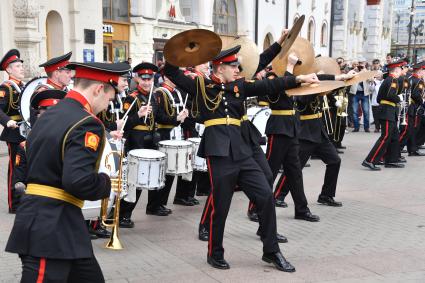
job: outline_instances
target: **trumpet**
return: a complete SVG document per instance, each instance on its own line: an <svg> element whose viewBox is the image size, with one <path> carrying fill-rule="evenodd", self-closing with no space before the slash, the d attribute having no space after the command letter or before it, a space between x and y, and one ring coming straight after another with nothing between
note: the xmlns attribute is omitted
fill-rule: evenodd
<svg viewBox="0 0 425 283"><path fill-rule="evenodd" d="M111 232L111 236L108 242L106 243L105 248L116 250L120 250L124 248L119 238L119 216L121 195L123 191L123 178L124 146L121 146L120 150L112 151L107 154L105 160L105 167L111 170L110 164L108 163L109 159L114 157L114 155L118 156L119 160L119 166L118 171L116 176L110 178L111 182L111 189L115 193L115 197L114 201L115 205L114 211L112 219L108 219L108 209L109 197L101 200L101 221L104 226L112 228ZM121 140L122 145L125 143Z"/></svg>
<svg viewBox="0 0 425 283"><path fill-rule="evenodd" d="M335 126L334 139L335 143L340 141L340 136L341 124L343 120L343 118L348 116L347 111L348 113L348 98L346 95L345 89L340 89L337 96L335 97L336 101L337 110L335 120Z"/></svg>
<svg viewBox="0 0 425 283"><path fill-rule="evenodd" d="M402 93L403 99L404 100L400 101L399 108L399 115L398 119L399 123L399 126L406 126L407 124L406 118L409 105L410 105L410 89L406 90L408 91Z"/></svg>
<svg viewBox="0 0 425 283"><path fill-rule="evenodd" d="M323 104L322 111L324 112L324 116L325 124L328 135L330 135L334 132L332 122L330 109L327 97L325 94L323 97Z"/></svg>

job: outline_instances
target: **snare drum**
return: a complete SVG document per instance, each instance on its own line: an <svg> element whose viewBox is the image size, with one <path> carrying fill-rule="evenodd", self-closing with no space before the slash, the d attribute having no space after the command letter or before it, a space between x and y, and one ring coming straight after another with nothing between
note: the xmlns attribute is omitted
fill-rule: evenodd
<svg viewBox="0 0 425 283"><path fill-rule="evenodd" d="M207 159L197 156L198 149L201 141L201 138L188 138L187 140L193 143L193 153L192 164L193 170L197 171L201 171L204 172L208 171L206 160Z"/></svg>
<svg viewBox="0 0 425 283"><path fill-rule="evenodd" d="M180 175L189 173L193 171L192 166L192 157L193 147L191 142L182 140L165 140L159 142L159 151L164 152L167 157L167 162L166 173L170 175Z"/></svg>
<svg viewBox="0 0 425 283"><path fill-rule="evenodd" d="M129 189L140 188L150 190L158 190L164 187L165 181L166 155L162 152L156 150L146 149L137 149L129 151L128 156L127 185Z"/></svg>

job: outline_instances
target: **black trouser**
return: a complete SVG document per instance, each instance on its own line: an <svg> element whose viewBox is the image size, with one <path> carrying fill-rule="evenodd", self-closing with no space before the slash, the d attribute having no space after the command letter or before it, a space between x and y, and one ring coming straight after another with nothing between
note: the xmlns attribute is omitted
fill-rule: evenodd
<svg viewBox="0 0 425 283"><path fill-rule="evenodd" d="M283 167L295 206L295 214L303 214L309 211L308 204L304 191L302 170L299 155L299 149L300 145L297 137L290 137L283 135L269 135L268 140L269 141L267 149L267 157L273 176L273 181L277 176L280 168ZM281 187L277 186L274 195L275 197L279 196Z"/></svg>
<svg viewBox="0 0 425 283"><path fill-rule="evenodd" d="M320 195L324 196L333 197L335 196L337 183L341 162L341 160L338 155L335 148L328 139L322 137L322 143L316 143L309 141L304 140L300 140L300 152L299 156L300 158L301 168L303 168L313 153L326 164L326 169L325 174L324 181ZM278 183L278 187L282 187L282 193L285 197L291 189L289 183L285 181L288 179L285 173L283 173Z"/></svg>
<svg viewBox="0 0 425 283"><path fill-rule="evenodd" d="M195 196L196 187L195 176L200 171L193 171L192 175L192 179L191 181L185 180L183 180L182 176L178 176L176 189L175 198L184 199L186 200Z"/></svg>
<svg viewBox="0 0 425 283"><path fill-rule="evenodd" d="M379 106L373 106L372 104L372 113L374 121L375 129L376 130L380 131L380 124L378 116L379 116Z"/></svg>
<svg viewBox="0 0 425 283"><path fill-rule="evenodd" d="M73 283L71 282L80 283L86 282L88 283L105 282L101 269L95 257L89 258L69 260L50 259L28 256L20 256L22 263L22 274L21 283L32 283L36 282L51 283L56 282L54 283L64 282Z"/></svg>
<svg viewBox="0 0 425 283"><path fill-rule="evenodd" d="M210 192L210 183L209 176L208 172L195 172L197 173L193 175L193 181L195 182L196 186L196 191L203 194L209 194Z"/></svg>
<svg viewBox="0 0 425 283"><path fill-rule="evenodd" d="M417 146L423 145L425 142L425 115L421 115L419 119L418 131L416 135L416 140Z"/></svg>
<svg viewBox="0 0 425 283"><path fill-rule="evenodd" d="M128 202L123 199L121 199L120 204L120 215L119 213L120 219L125 218L130 219L132 215L132 213L136 206L138 202L142 192L142 190L136 189L136 198L135 202Z"/></svg>
<svg viewBox="0 0 425 283"><path fill-rule="evenodd" d="M162 189L158 190L150 190L148 194L148 199L147 208L145 209L149 210L154 211L160 208L160 206L164 206L167 205L168 199L170 192L174 179L175 175L166 175L165 180L165 185Z"/></svg>
<svg viewBox="0 0 425 283"><path fill-rule="evenodd" d="M407 144L407 151L410 153L414 152L418 150L416 143L416 137L418 129L419 119L416 115L414 116L408 116L407 123L407 125L400 125L400 135L399 139L400 149L401 151Z"/></svg>
<svg viewBox="0 0 425 283"><path fill-rule="evenodd" d="M15 212L19 203L20 195L15 192L15 189L13 185L13 177L15 168L16 156L18 150L19 144L20 143L7 142L8 151L9 159L8 169L7 182L8 202L8 206L9 212Z"/></svg>
<svg viewBox="0 0 425 283"><path fill-rule="evenodd" d="M366 161L376 164L385 156L385 162L396 162L398 159L400 150L399 149L399 139L398 130L395 121L379 120L381 127L381 134L373 147L366 158Z"/></svg>
<svg viewBox="0 0 425 283"><path fill-rule="evenodd" d="M209 242L208 247L208 255L214 258L219 259L223 258L224 253L223 244L223 238L225 223L230 206L235 186L239 185L251 201L252 200L256 205L260 224L262 228L261 233L261 238L263 242L263 250L266 254L280 251L277 241L276 234L276 218L274 200L269 184L260 167L252 157L236 161L229 157L218 157L212 156L207 159L211 183L211 197L209 198L211 205Z"/></svg>

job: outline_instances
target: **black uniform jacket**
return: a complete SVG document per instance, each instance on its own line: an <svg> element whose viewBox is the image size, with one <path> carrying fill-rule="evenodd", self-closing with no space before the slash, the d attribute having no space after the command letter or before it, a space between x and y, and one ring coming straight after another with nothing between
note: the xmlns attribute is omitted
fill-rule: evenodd
<svg viewBox="0 0 425 283"><path fill-rule="evenodd" d="M416 115L418 109L423 103L423 97L422 97L424 90L425 86L425 82L420 78L414 75L412 75L410 79L410 83L411 91L410 96L411 102L408 109L408 115L412 117Z"/></svg>
<svg viewBox="0 0 425 283"><path fill-rule="evenodd" d="M198 77L194 80L187 77L176 67L169 64L165 64L165 75L170 78L175 84L192 96L192 101L198 105L201 117L206 123L209 120L221 118L240 120L244 114L244 100L248 97L270 94L275 94L287 89L293 88L297 86L295 77L287 77L277 78L273 80L247 81L243 78L234 81L230 83L223 83ZM252 156L252 151L250 147L243 139L241 133L240 126L229 124L222 124L206 127L198 151L198 155L202 157L215 156L231 156L235 160L240 160Z"/></svg>
<svg viewBox="0 0 425 283"><path fill-rule="evenodd" d="M178 112L176 107L173 107L173 103L172 100L164 89L158 88L154 94L155 99L158 106L156 113L156 117L157 131L160 135L160 140L170 140L170 133L173 127L180 125L180 121L177 121ZM180 103L180 99L175 89L163 83L162 87L168 90L171 95L173 96L174 102L176 105ZM182 107L179 107L179 111L183 111ZM183 101L185 96L181 93Z"/></svg>
<svg viewBox="0 0 425 283"><path fill-rule="evenodd" d="M103 150L105 141L105 131L101 121L89 112L90 107L82 95L74 91L70 91L65 99L61 100L56 106L46 111L37 121L30 133L27 140L27 165L28 169L27 184L36 184L58 188L81 200L98 200L109 196L111 188L109 177L103 173L96 173ZM6 247L6 251L26 255L58 259L67 259L88 258L94 256L87 227L85 223L81 209L76 205L60 200L48 197L28 194L22 197L20 205L17 211L13 228Z"/></svg>
<svg viewBox="0 0 425 283"><path fill-rule="evenodd" d="M18 122L22 120L19 110L20 92L16 89L15 85L7 81L0 85L0 123L4 128L0 137L0 140L15 143L19 143L25 140L20 134L19 128L13 129L7 127L7 122L12 119ZM22 90L23 86L22 82L20 83L16 83L16 86Z"/></svg>
<svg viewBox="0 0 425 283"><path fill-rule="evenodd" d="M302 96L296 97L297 104L297 108L299 112L300 116L299 140L304 140L316 143L321 143L324 139L328 139L328 134L324 126L323 122L321 118L303 120L303 116L309 115L313 115L317 114L322 113L323 100L323 96L314 94L312 95ZM336 76L330 75L318 75L319 80L334 80Z"/></svg>
<svg viewBox="0 0 425 283"><path fill-rule="evenodd" d="M397 121L398 111L398 107L396 104L400 102L400 98L398 96L398 80L389 75L382 83L379 89L377 97L377 102L380 104L378 110L378 119L392 121ZM395 104L391 105L386 104L388 102Z"/></svg>

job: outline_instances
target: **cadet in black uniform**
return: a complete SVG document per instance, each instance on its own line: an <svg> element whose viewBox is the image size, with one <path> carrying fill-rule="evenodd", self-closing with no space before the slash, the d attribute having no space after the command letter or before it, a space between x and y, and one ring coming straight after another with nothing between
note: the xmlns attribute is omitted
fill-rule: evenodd
<svg viewBox="0 0 425 283"><path fill-rule="evenodd" d="M62 101L42 115L32 129L27 139L27 157L28 171L26 195L22 198L5 251L19 254L23 268L21 282L104 282L102 272L93 253L87 228L81 210L85 200L98 200L109 197L111 188L109 175L96 172L103 151L105 140L105 131L101 122L95 115L105 108L114 97L119 75L129 71L130 66L126 64L80 63L72 63L67 67L75 69L75 86Z"/></svg>
<svg viewBox="0 0 425 283"><path fill-rule="evenodd" d="M6 71L9 77L0 86L0 123L4 128L0 137L0 140L6 142L8 148L9 160L7 180L8 204L8 209L9 213L16 213L16 206L19 200L12 185L13 175L17 150L20 143L25 140L20 134L18 123L22 121L22 118L19 111L19 106L20 94L24 85L22 81L24 74L23 62L20 58L19 50L13 49L7 52L0 62L0 71Z"/></svg>
<svg viewBox="0 0 425 283"><path fill-rule="evenodd" d="M126 148L126 152L135 149L154 149L157 138L155 138L154 125L155 119L154 114L157 110L157 105L153 96L153 94L149 103L148 102L151 88L152 88L154 75L158 70L156 66L147 62L142 62L133 68L133 72L137 75L133 78L137 84L137 88L128 95L124 101L124 105L123 107L126 112L129 109L133 102L135 103L131 109L128 116L128 120L125 126ZM142 191L138 188L136 191L136 199L134 203L129 202L122 199L120 205L120 220L119 225L123 228L134 228L134 223L131 219L132 213L136 206L141 195ZM145 117L148 112L148 116L145 123Z"/></svg>
<svg viewBox="0 0 425 283"><path fill-rule="evenodd" d="M277 93L289 88L297 87L297 82L312 82L318 80L314 74L310 75L259 81L247 81L243 78L238 79L238 60L236 54L241 46L237 46L231 49L222 51L213 61L213 74L210 81L199 77L194 81L186 77L178 68L166 63L165 68L165 75L175 82L181 88L192 96L194 101L198 101L199 109L206 128L198 151L198 155L207 159L210 176L212 193L211 202L212 210L210 218L210 228L207 260L214 268L226 269L231 268L224 258L223 239L224 228L234 189L236 185L240 186L252 201L256 202L261 228L261 238L263 242L263 260L272 263L280 270L292 273L296 269L284 259L279 248L276 236L276 217L274 205L274 201L269 183L260 167L252 157L252 152L251 148L242 137L240 127L242 117L244 113L244 101L246 97Z"/></svg>
<svg viewBox="0 0 425 283"><path fill-rule="evenodd" d="M424 69L425 67L425 62L420 62L412 67L414 72L409 79L408 84L411 89L405 93L410 94L410 97L406 97L407 111L403 114L407 115L404 118L408 125L400 125L400 136L399 140L400 144L400 151L407 145L408 156L423 156L424 154L419 151L416 142L416 137L419 125L419 120L418 109L423 103L422 94L423 96L424 88L425 84L423 80L423 76L425 73Z"/></svg>
<svg viewBox="0 0 425 283"><path fill-rule="evenodd" d="M164 81L160 87L156 89L154 96L158 107L155 115L157 131L160 140L171 140L170 134L172 129L184 121L188 115L188 110L180 108L184 100L180 92L172 81L170 81L168 77L163 75L163 79ZM151 190L148 194L148 203L146 209L146 213L150 215L167 216L173 212L169 209L166 206L171 188L174 180L175 175L166 175L165 180L165 185L162 189L157 191Z"/></svg>
<svg viewBox="0 0 425 283"><path fill-rule="evenodd" d="M381 125L381 135L366 158L363 162L362 165L372 170L382 170L377 165L381 159L385 156L385 167L394 168L403 168L404 165L398 163L399 153L399 144L397 124L398 114L398 107L397 105L401 99L397 94L398 92L398 78L401 73L401 67L407 64L404 60L401 60L387 65L390 72L388 76L384 80L378 92L377 101L379 104L379 122Z"/></svg>
<svg viewBox="0 0 425 283"><path fill-rule="evenodd" d="M53 58L44 63L39 65L39 67L43 67L48 77L46 83L40 85L36 88L34 92L37 92L48 89L54 89L66 91L69 84L72 78L72 71L66 67L69 63L69 61L72 55L72 51L68 53L58 57Z"/></svg>

